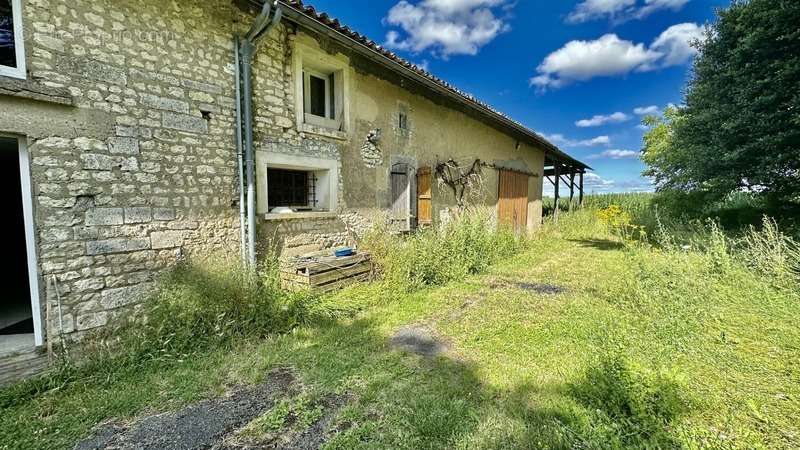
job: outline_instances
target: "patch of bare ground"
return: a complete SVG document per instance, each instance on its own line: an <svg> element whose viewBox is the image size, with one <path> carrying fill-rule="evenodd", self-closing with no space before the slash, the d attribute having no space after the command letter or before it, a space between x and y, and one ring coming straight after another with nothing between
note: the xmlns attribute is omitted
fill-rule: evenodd
<svg viewBox="0 0 800 450"><path fill-rule="evenodd" d="M340 409L349 400L347 396L326 396L318 402L320 412L312 423L301 429L291 427L291 416L285 430L278 433L266 442L242 442L235 438L238 431L257 418L267 413L280 402L301 392L302 387L290 369L276 369L268 375L266 381L258 385L234 388L223 397L203 401L175 411L151 416L129 423L107 423L96 428L92 435L75 446L75 450L193 450L206 449L221 450L276 449L310 450L320 448L328 439L329 429Z"/></svg>
<svg viewBox="0 0 800 450"><path fill-rule="evenodd" d="M553 284L522 281L503 278L492 278L487 281L487 286L492 289L499 289L508 288L515 289L542 295L557 295L567 292L564 287Z"/></svg>

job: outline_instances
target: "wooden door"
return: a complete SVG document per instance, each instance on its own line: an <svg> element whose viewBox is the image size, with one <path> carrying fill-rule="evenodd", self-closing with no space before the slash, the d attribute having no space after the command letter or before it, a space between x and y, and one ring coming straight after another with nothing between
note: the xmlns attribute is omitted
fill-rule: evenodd
<svg viewBox="0 0 800 450"><path fill-rule="evenodd" d="M410 231L410 206L409 177L406 171L400 171L393 169L391 173L391 194L392 198L391 217L393 228L400 231Z"/></svg>
<svg viewBox="0 0 800 450"><path fill-rule="evenodd" d="M417 223L421 226L432 225L432 188L431 169L428 167L422 167L417 170Z"/></svg>
<svg viewBox="0 0 800 450"><path fill-rule="evenodd" d="M500 224L513 227L517 231L523 230L527 227L528 195L529 175L520 172L505 170L499 170L498 219Z"/></svg>

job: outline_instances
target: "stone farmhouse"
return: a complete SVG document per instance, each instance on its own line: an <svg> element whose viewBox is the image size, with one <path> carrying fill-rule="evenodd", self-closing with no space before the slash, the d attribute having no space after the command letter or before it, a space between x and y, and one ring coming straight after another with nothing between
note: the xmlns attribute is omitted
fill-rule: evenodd
<svg viewBox="0 0 800 450"><path fill-rule="evenodd" d="M161 271L183 257L199 257L220 251L236 252L253 261L258 251L272 245L288 255L346 245L377 220L387 220L400 232L446 220L457 198L440 180L446 170L459 174L474 166L481 169L482 188L477 201L496 209L499 222L530 230L542 223L542 182L549 177L581 192L586 167L537 134L300 1L210 0L0 0L0 178L10 203L3 230L11 245L5 296L0 305L0 378L36 371L47 363L47 349L60 340L75 340L133 310Z"/></svg>

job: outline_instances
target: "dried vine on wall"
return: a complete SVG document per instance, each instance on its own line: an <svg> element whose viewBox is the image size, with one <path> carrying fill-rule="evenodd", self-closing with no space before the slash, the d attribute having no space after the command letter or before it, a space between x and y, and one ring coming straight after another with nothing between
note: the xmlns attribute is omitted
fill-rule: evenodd
<svg viewBox="0 0 800 450"><path fill-rule="evenodd" d="M469 199L478 197L482 191L483 183L483 178L482 169L488 165L477 159L467 166L462 166L452 158L446 161L437 163L435 170L435 175L440 189L448 188L453 194L458 208L463 210L466 206Z"/></svg>

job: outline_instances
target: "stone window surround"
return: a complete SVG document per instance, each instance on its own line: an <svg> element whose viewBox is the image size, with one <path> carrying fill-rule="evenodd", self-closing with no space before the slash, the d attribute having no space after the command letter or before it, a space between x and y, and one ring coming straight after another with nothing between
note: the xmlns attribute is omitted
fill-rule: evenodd
<svg viewBox="0 0 800 450"><path fill-rule="evenodd" d="M350 78L348 61L332 56L321 50L314 48L309 44L299 42L299 40L293 40L292 62L295 85L294 91L297 130L301 132L320 135L331 138L342 140L347 138L346 132L350 130ZM317 72L334 73L336 111L342 110L342 130L335 130L316 123L308 123L305 113L303 85L304 77L304 67L308 67ZM310 37L304 40L314 41Z"/></svg>
<svg viewBox="0 0 800 450"><path fill-rule="evenodd" d="M16 59L17 67L0 66L0 76L4 76L13 78L26 79L26 60L25 55L22 10L21 0L11 0L12 12L14 31L14 36Z"/></svg>
<svg viewBox="0 0 800 450"><path fill-rule="evenodd" d="M271 152L256 151L257 185L257 213L263 215L267 219L277 219L306 218L329 215L337 211L338 205L339 171L339 161L335 159L295 155ZM284 214L271 214L268 207L267 168L278 168L296 170L313 171L317 177L316 195L320 211L303 212Z"/></svg>

